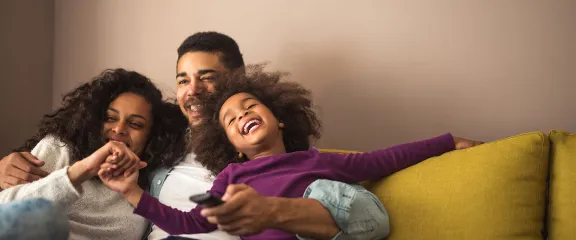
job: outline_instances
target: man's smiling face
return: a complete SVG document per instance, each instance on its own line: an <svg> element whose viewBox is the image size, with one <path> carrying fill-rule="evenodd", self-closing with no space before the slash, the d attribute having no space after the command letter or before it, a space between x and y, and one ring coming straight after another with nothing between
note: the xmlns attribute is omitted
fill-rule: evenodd
<svg viewBox="0 0 576 240"><path fill-rule="evenodd" d="M226 71L226 68L220 59L221 54L216 52L217 53L198 51L185 53L179 60L177 66L177 73L176 77L177 87L177 101L183 114L187 117L191 126L199 124L201 120L200 115L200 106L198 106L198 97L203 93L212 93L215 89L216 78L218 74Z"/></svg>

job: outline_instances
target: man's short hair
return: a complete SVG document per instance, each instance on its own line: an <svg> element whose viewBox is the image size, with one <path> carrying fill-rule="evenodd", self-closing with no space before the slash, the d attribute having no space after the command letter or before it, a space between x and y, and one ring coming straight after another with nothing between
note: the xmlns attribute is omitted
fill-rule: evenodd
<svg viewBox="0 0 576 240"><path fill-rule="evenodd" d="M221 54L220 59L223 64L227 69L232 70L239 68L244 67L244 61L238 45L234 39L224 34L211 31L209 32L198 32L188 37L178 48L178 60L185 54L189 52L206 52L218 54Z"/></svg>

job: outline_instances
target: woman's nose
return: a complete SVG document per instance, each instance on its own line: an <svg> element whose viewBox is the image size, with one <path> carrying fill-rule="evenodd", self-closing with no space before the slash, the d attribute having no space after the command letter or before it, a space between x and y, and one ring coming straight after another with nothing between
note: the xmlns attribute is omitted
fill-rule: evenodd
<svg viewBox="0 0 576 240"><path fill-rule="evenodd" d="M126 133L126 127L124 123L122 122L118 123L112 128L112 131L116 133L116 134L123 135Z"/></svg>

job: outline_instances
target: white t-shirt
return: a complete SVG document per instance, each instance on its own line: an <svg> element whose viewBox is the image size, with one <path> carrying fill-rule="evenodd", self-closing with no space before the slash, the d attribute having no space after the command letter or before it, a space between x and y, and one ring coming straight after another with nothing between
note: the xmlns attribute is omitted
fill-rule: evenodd
<svg viewBox="0 0 576 240"><path fill-rule="evenodd" d="M181 162L169 173L161 190L159 196L160 202L164 204L183 211L189 211L195 207L196 203L190 201L189 197L196 194L204 193L211 188L214 178L210 176L210 172L199 163L195 161L195 155L191 154L187 154ZM241 239L238 237L229 235L224 232L218 230L211 233L205 234L199 234L181 235L181 236L205 240L232 240ZM166 238L170 235L155 225L152 225L152 231L147 239L152 240L158 240Z"/></svg>

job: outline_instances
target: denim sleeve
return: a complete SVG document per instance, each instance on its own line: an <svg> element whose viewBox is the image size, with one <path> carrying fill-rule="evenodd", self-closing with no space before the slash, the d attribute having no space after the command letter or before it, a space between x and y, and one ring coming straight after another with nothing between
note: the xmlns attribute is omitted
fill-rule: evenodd
<svg viewBox="0 0 576 240"><path fill-rule="evenodd" d="M0 204L0 239L47 239L64 240L68 239L70 228L66 211L53 204L49 201L45 199L26 199L4 204Z"/></svg>
<svg viewBox="0 0 576 240"><path fill-rule="evenodd" d="M377 197L359 184L347 184L340 182L325 180L317 180L308 186L303 197L318 200L331 214L341 231L332 240L367 239L384 239L389 233L390 229L387 211ZM298 236L299 239L307 240L305 238Z"/></svg>

